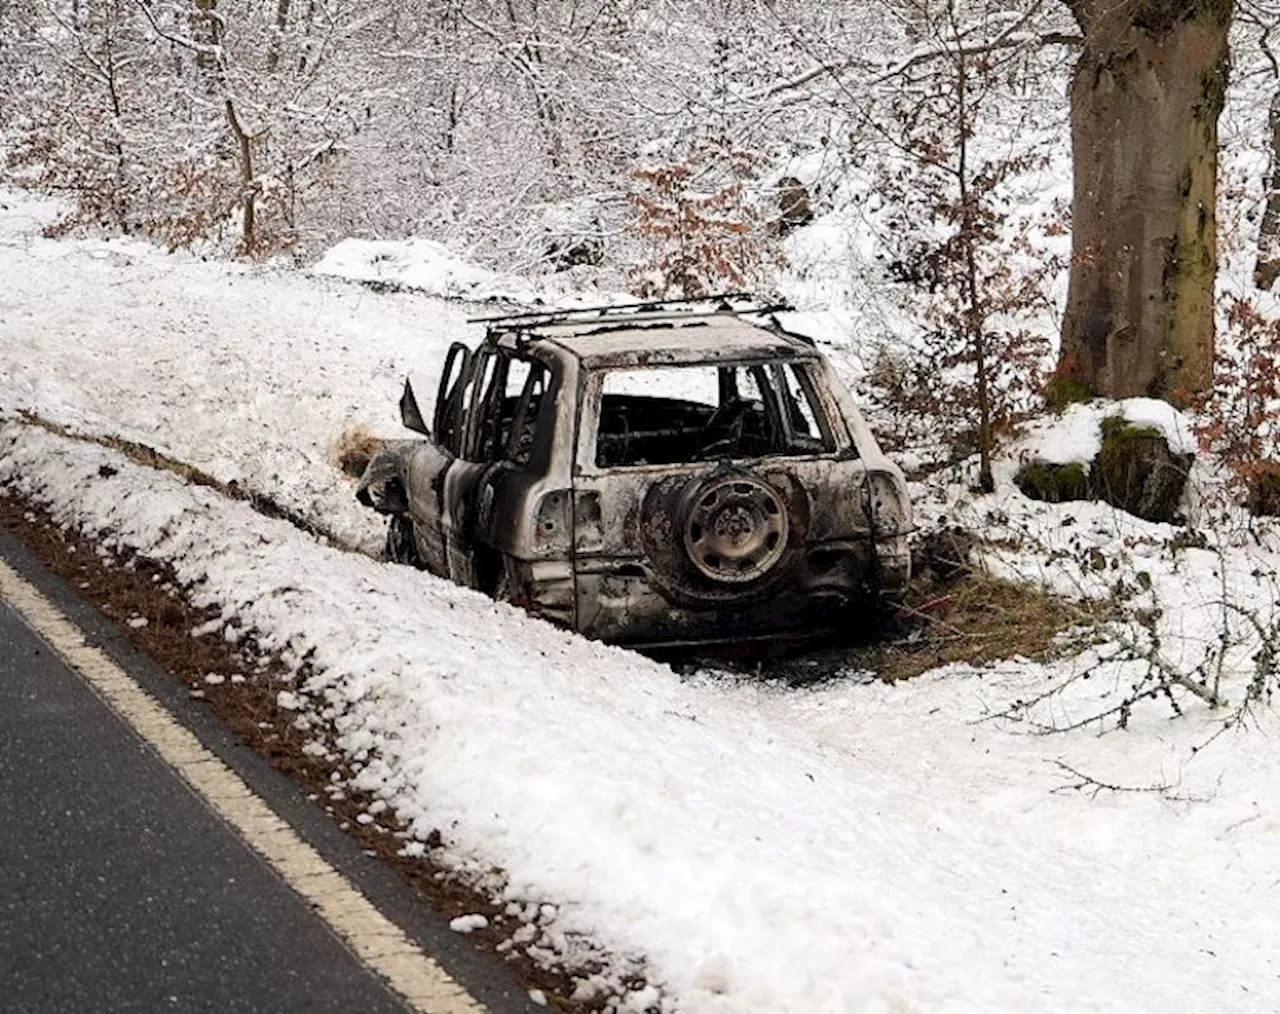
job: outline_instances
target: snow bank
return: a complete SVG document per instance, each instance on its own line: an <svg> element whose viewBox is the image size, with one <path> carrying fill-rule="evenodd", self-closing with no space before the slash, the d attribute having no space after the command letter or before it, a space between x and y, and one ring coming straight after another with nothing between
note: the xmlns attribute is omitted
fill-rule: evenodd
<svg viewBox="0 0 1280 1014"><path fill-rule="evenodd" d="M1011 449L1011 456L1020 461L1036 461L1052 464L1082 463L1087 467L1101 449L1102 422L1107 418L1118 416L1135 425L1151 427L1159 431L1175 454L1196 453L1198 446L1191 419L1166 402L1148 398L1131 398L1113 402L1102 400L1070 405L1059 415L1044 418L1033 423L1028 434Z"/></svg>
<svg viewBox="0 0 1280 1014"><path fill-rule="evenodd" d="M381 283L414 290L443 299L466 300L473 303L501 303L527 307L542 306L569 307L631 301L633 297L624 292L587 291L577 288L569 276L557 276L533 279L491 271L472 262L434 241L418 238L396 241L371 241L351 238L332 246L310 270L314 275L335 277L355 281Z"/></svg>
<svg viewBox="0 0 1280 1014"><path fill-rule="evenodd" d="M452 253L440 243L424 239L412 239L401 241L377 241L346 239L332 246L311 269L313 274L338 277L363 282L381 282L419 290L436 297L479 301L503 299L518 302L531 302L535 299L532 287L521 279L486 270Z"/></svg>

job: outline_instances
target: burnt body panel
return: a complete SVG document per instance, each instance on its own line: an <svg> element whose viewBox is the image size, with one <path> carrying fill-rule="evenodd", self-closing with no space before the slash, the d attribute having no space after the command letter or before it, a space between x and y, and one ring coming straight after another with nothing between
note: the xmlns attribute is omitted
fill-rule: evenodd
<svg viewBox="0 0 1280 1014"><path fill-rule="evenodd" d="M901 472L881 453L847 392L812 343L728 312L638 315L614 321L609 310L589 322L515 319L510 327L495 326L474 354L459 345L450 352L433 411L434 438L390 444L370 465L359 494L363 502L406 520L423 565L435 573L522 604L530 611L594 637L626 643L687 643L731 640L837 629L877 594L899 595L909 576L910 509ZM421 391L406 396L406 423L424 429Z"/></svg>

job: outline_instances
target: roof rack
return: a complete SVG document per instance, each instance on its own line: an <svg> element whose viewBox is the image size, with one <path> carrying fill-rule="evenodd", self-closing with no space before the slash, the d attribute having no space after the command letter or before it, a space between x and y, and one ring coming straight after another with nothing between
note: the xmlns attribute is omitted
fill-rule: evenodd
<svg viewBox="0 0 1280 1014"><path fill-rule="evenodd" d="M719 314L756 315L792 310L791 306L783 302L767 303L748 293L730 293L706 297L600 305L571 309L528 312L503 316L470 318L467 323L485 323L491 332L503 332L559 324L590 323L623 320L651 320L663 317L695 317Z"/></svg>

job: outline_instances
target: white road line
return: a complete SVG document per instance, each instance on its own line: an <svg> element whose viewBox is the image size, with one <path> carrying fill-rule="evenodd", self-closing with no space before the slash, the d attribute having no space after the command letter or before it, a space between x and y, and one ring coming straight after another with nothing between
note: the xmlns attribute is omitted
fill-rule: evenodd
<svg viewBox="0 0 1280 1014"><path fill-rule="evenodd" d="M86 644L80 631L49 600L0 560L0 598L10 605L137 731L290 886L308 902L367 966L382 977L421 1014L483 1014L485 1009L285 823L250 788L99 649Z"/></svg>

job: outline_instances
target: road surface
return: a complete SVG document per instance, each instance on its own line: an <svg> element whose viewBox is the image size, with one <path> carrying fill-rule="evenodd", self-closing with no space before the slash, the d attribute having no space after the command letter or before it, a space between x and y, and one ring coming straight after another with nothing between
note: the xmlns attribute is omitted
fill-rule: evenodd
<svg viewBox="0 0 1280 1014"><path fill-rule="evenodd" d="M13 1014L101 1011L334 1012L369 1014L428 1010L433 1014L488 1010L497 1013L538 1011L500 963L471 949L389 872L367 857L286 781L209 723L212 719L184 701L185 689L159 675L52 576L42 571L9 535L0 534L0 604L0 1010ZM22 584L30 578L58 601L42 600L49 610L67 609L85 629L85 640L111 649L101 657L137 690L133 680L174 704L188 704L183 722L198 727L196 740L172 723L205 757L206 766L232 765L227 771L256 806L263 801L291 824L283 828L349 893L339 910L368 897L401 940L446 984L441 1002L389 985L355 931L335 920L251 846L247 836L198 790L148 734L56 650L57 635L35 629ZM151 696L136 695L168 720Z"/></svg>

